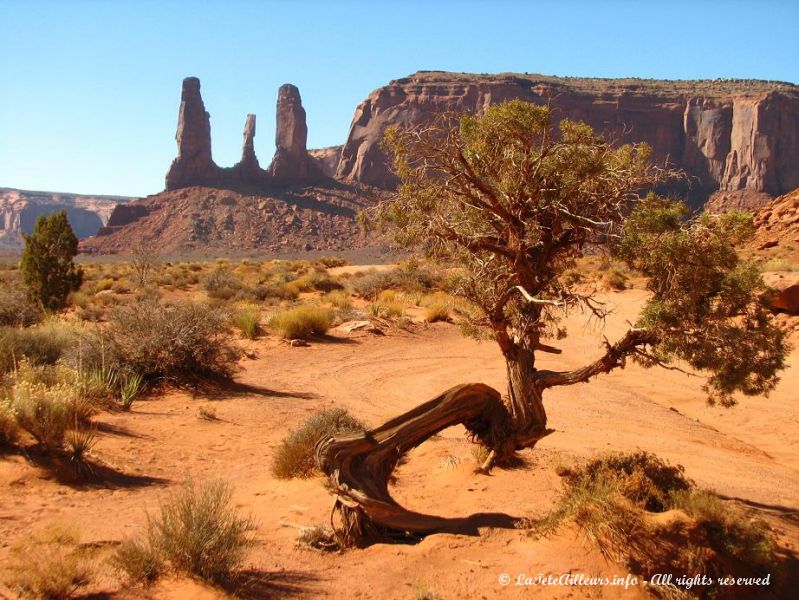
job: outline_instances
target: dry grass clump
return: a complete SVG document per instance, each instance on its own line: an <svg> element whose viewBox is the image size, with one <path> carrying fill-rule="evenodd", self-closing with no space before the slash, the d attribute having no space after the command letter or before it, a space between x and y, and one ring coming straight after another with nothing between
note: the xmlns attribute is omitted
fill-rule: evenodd
<svg viewBox="0 0 799 600"><path fill-rule="evenodd" d="M229 317L226 311L202 303L180 302L172 304L155 301L144 301L119 307L109 315L109 325L93 338L86 341L83 357L85 363L91 365L109 365L122 375L139 375L146 380L164 378L178 384L192 382L203 377L231 378L241 352L232 342L227 330Z"/></svg>
<svg viewBox="0 0 799 600"><path fill-rule="evenodd" d="M242 564L246 551L253 543L252 533L256 528L250 517L242 517L232 503L232 489L226 482L219 480L200 485L190 480L161 507L160 516L149 520L147 535L143 539L125 541L112 559L112 564L134 582L152 582L168 565L176 571L216 583L221 583L229 580L234 571Z"/></svg>
<svg viewBox="0 0 799 600"><path fill-rule="evenodd" d="M260 328L259 322L260 320L260 313L257 307L250 305L237 308L231 317L232 324L240 331L245 338L252 340L258 336Z"/></svg>
<svg viewBox="0 0 799 600"><path fill-rule="evenodd" d="M333 307L341 309L350 309L352 306L352 299L344 290L335 290L326 294L322 297L322 301L331 304Z"/></svg>
<svg viewBox="0 0 799 600"><path fill-rule="evenodd" d="M715 576L719 574L756 577L778 572L774 538L766 525L732 503L723 501L710 492L696 489L680 467L671 466L645 451L631 454L615 454L596 459L578 468L563 468L558 472L564 477L566 486L558 507L543 519L524 524L535 535L550 535L565 522L574 522L606 556L628 566L632 572L648 577L657 572L671 571L675 576L686 574ZM719 591L715 577L711 587L699 593L712 595Z"/></svg>
<svg viewBox="0 0 799 600"><path fill-rule="evenodd" d="M438 292L434 294L424 296L420 299L419 304L423 309L423 316L425 321L429 323L440 321L451 321L451 313L454 303L452 297L443 292Z"/></svg>
<svg viewBox="0 0 799 600"><path fill-rule="evenodd" d="M57 525L53 526L21 537L11 548L8 561L3 572L5 583L23 597L59 600L71 598L81 588L90 583L93 564L89 553L79 545L79 536L76 530Z"/></svg>
<svg viewBox="0 0 799 600"><path fill-rule="evenodd" d="M269 326L280 331L282 337L286 339L304 339L312 335L321 335L327 332L332 325L334 316L332 310L321 306L308 304L299 306L274 314L269 320Z"/></svg>
<svg viewBox="0 0 799 600"><path fill-rule="evenodd" d="M281 443L277 450L271 466L272 475L280 479L288 479L298 477L309 477L317 472L314 454L315 445L321 438L334 435L361 432L367 429L365 424L351 415L344 408L333 408L319 411L313 414L306 420L300 428L290 433Z"/></svg>

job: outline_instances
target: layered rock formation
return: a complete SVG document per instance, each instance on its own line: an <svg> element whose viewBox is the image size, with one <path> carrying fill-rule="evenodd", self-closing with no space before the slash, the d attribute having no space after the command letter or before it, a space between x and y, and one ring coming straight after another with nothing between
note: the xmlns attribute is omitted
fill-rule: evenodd
<svg viewBox="0 0 799 600"><path fill-rule="evenodd" d="M22 233L30 233L33 229L36 219L40 216L64 210L74 231L79 238L84 238L95 234L101 227L107 223L114 208L134 199L127 197L88 195L32 191L4 188L0 188L0 249L15 250L23 247Z"/></svg>
<svg viewBox="0 0 799 600"><path fill-rule="evenodd" d="M255 153L254 142L256 127L256 116L252 114L247 115L244 131L244 140L241 160L231 168L221 168L212 160L210 117L204 106L200 91L200 80L189 76L183 83L176 136L178 155L174 160L166 176L166 189L171 190L193 186L204 186L235 189L243 187L250 189L265 189L271 184L312 183L325 179L325 175L317 163L307 152L307 132L306 115L301 103L299 91L295 86L288 84L280 86L277 103L277 119L276 152L272 163L268 169L262 169Z"/></svg>
<svg viewBox="0 0 799 600"><path fill-rule="evenodd" d="M715 192L721 193L720 209L730 204L757 205L799 186L799 87L786 83L743 80L707 81L670 81L585 79L506 74L492 76L434 72L420 72L374 91L357 107L347 140L342 149L336 178L354 180L383 188L396 184L379 143L388 125L415 126L429 122L435 114L448 111L475 113L492 104L515 98L551 106L556 118L581 119L618 142L641 141L651 144L655 160L686 170L691 179L690 200L699 205Z"/></svg>

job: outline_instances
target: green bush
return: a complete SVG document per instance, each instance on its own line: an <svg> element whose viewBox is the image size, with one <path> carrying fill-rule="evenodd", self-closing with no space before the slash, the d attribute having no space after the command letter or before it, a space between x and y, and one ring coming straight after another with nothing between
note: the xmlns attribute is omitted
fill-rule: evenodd
<svg viewBox="0 0 799 600"><path fill-rule="evenodd" d="M270 327L279 330L284 339L303 339L315 334L320 335L326 333L333 323L333 313L330 309L315 305L302 305L274 314L269 321Z"/></svg>
<svg viewBox="0 0 799 600"><path fill-rule="evenodd" d="M309 477L317 471L314 455L315 446L319 440L325 437L341 434L361 432L367 429L365 424L351 415L344 408L334 408L320 411L311 415L300 428L290 433L281 443L277 450L271 466L272 474L279 479L288 479L298 477Z"/></svg>
<svg viewBox="0 0 799 600"><path fill-rule="evenodd" d="M37 219L33 232L25 237L25 248L21 259L20 268L23 280L28 290L29 297L47 310L59 310L64 307L70 293L79 289L83 279L83 271L72 262L78 251L78 238L74 235L64 210L48 216L42 215Z"/></svg>

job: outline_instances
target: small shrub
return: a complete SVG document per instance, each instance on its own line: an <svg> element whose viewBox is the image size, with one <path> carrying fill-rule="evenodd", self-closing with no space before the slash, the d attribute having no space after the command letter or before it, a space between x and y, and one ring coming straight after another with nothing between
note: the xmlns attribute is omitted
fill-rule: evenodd
<svg viewBox="0 0 799 600"><path fill-rule="evenodd" d="M372 316L384 318L395 318L402 317L405 313L405 307L399 302L386 302L376 301L369 305L369 311Z"/></svg>
<svg viewBox="0 0 799 600"><path fill-rule="evenodd" d="M40 383L31 383L27 381L19 381L13 386L11 403L18 425L33 436L45 452L51 452L63 446L65 433L71 422L70 417L74 415L73 404L75 402L74 389L65 384L60 384L50 387Z"/></svg>
<svg viewBox="0 0 799 600"><path fill-rule="evenodd" d="M91 574L91 561L85 550L80 547L78 534L75 530L60 526L52 526L46 529L22 536L11 548L4 575L4 579L8 586L23 596L53 600L70 599L76 591L90 582Z"/></svg>
<svg viewBox="0 0 799 600"><path fill-rule="evenodd" d="M15 444L19 436L19 429L14 412L13 412L10 401L0 399L0 447L5 446L11 446Z"/></svg>
<svg viewBox="0 0 799 600"><path fill-rule="evenodd" d="M349 295L345 292L341 290L335 290L326 294L322 299L324 301L339 309L348 309L352 307L352 301Z"/></svg>
<svg viewBox="0 0 799 600"><path fill-rule="evenodd" d="M331 256L323 256L316 260L318 263L322 265L326 268L330 268L341 267L346 266L350 264L347 260L339 257Z"/></svg>
<svg viewBox="0 0 799 600"><path fill-rule="evenodd" d="M207 292L209 297L220 300L230 300L240 292L244 286L243 281L225 267L218 267L203 278L202 282L202 286Z"/></svg>
<svg viewBox="0 0 799 600"><path fill-rule="evenodd" d="M26 293L22 288L16 287L12 287L0 286L0 326L22 327L26 327L39 322L42 317L41 310L31 301Z"/></svg>
<svg viewBox="0 0 799 600"><path fill-rule="evenodd" d="M15 328L0 328L0 374L9 372L14 369L16 364L24 358L35 364L53 364L64 355L65 351L76 343L75 329L61 322L51 319L37 326L23 329Z"/></svg>
<svg viewBox="0 0 799 600"><path fill-rule="evenodd" d="M91 429L76 429L69 431L66 435L66 440L67 448L70 460L77 465L83 465L87 456L96 444L97 440L96 433Z"/></svg>
<svg viewBox="0 0 799 600"><path fill-rule="evenodd" d="M274 476L280 479L288 479L296 477L308 477L314 474L317 469L314 457L315 444L324 437L342 434L360 432L366 430L366 425L351 415L344 408L334 408L317 412L310 416L300 428L290 433L281 443L276 452L271 469Z"/></svg>
<svg viewBox="0 0 799 600"><path fill-rule="evenodd" d="M162 506L160 516L150 522L150 535L155 551L166 559L176 571L214 582L224 582L243 561L245 551L252 543L251 532L256 528L251 518L241 517L235 507L231 506L232 491L229 485L223 481L215 481L201 486L189 481L183 489L179 491L166 503Z"/></svg>
<svg viewBox="0 0 799 600"><path fill-rule="evenodd" d="M279 330L284 339L303 339L315 334L320 335L326 333L333 323L333 314L330 309L315 305L303 305L277 313L270 318L269 323L270 327Z"/></svg>
<svg viewBox="0 0 799 600"><path fill-rule="evenodd" d="M140 394L142 389L143 378L139 373L134 373L125 376L122 381L120 387L120 401L122 410L129 411L133 404Z"/></svg>
<svg viewBox="0 0 799 600"><path fill-rule="evenodd" d="M424 320L429 323L440 321L450 321L450 308L448 304L441 302L432 302L425 306L423 312Z"/></svg>
<svg viewBox="0 0 799 600"><path fill-rule="evenodd" d="M199 377L231 377L241 352L232 344L227 330L228 316L226 312L204 304L185 302L167 304L151 300L119 307L109 315L109 325L94 338L87 340L84 357L89 365L102 363L109 365L121 374L139 374L146 380L159 377L168 378L179 384L195 380Z"/></svg>
<svg viewBox="0 0 799 600"><path fill-rule="evenodd" d="M623 273L616 269L614 269L607 272L604 277L604 280L608 287L615 290L623 290L627 288L627 283L628 277Z"/></svg>
<svg viewBox="0 0 799 600"><path fill-rule="evenodd" d="M233 315L231 319L234 326L239 329L244 337L251 340L256 338L259 332L259 323L260 315L258 309L250 306L238 309Z"/></svg>
<svg viewBox="0 0 799 600"><path fill-rule="evenodd" d="M131 583L141 583L148 584L154 582L162 572L164 568L163 560L155 550L153 545L149 540L144 542L134 539L130 539L122 542L110 560L112 567L124 574Z"/></svg>

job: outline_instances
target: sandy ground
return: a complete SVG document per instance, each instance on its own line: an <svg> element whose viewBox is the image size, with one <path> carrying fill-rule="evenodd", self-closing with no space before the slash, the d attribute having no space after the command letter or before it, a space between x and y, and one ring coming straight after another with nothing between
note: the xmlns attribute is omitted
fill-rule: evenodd
<svg viewBox="0 0 799 600"><path fill-rule="evenodd" d="M137 402L131 413L99 415L101 435L93 454L119 473L91 486L66 485L47 470L31 464L20 454L0 456L0 563L15 538L52 521L78 524L85 542L111 547L120 540L143 531L147 517L188 476L201 480L223 477L235 486L234 502L258 521L257 545L248 557L249 597L414 598L429 590L438 598L507 598L552 597L631 598L648 597L642 587L572 587L515 585L518 575L558 575L565 573L626 577L624 567L606 562L578 531L566 531L551 539L533 540L520 530L490 527L490 520L474 519L475 535L434 534L415 546L378 545L342 554L324 554L294 547L298 527L327 523L332 503L319 478L286 482L271 477L270 458L283 436L320 407L343 406L374 426L460 382L482 382L503 389L504 367L496 345L464 339L452 324L420 325L415 333L392 329L387 336L334 337L306 348L289 348L268 337L248 345L254 358L244 360L238 379L243 389L211 399L178 392ZM412 452L408 463L399 469L394 496L408 508L461 518L477 513L504 513L515 517L542 516L551 507L561 488L553 464L609 450L648 450L682 466L698 484L753 507L773 521L787 546L799 545L795 519L799 501L799 352L794 351L779 387L769 398L748 398L732 409L706 407L701 381L678 372L634 367L580 385L551 391L545 400L554 434L544 439L534 452L524 452L525 468L496 471L489 477L472 474L475 463L462 427L448 429ZM645 299L642 290L630 290L612 296L618 312L602 330L584 328L579 313L568 318L569 338L560 342L564 355L543 357L541 366L561 369L579 366L600 354L602 337L617 338ZM149 589L123 590L108 567L100 567L91 591L123 598L220 598L226 595L189 580L168 579ZM211 405L219 420L211 422L198 418L199 407ZM502 573L511 576L510 586L498 583Z"/></svg>

